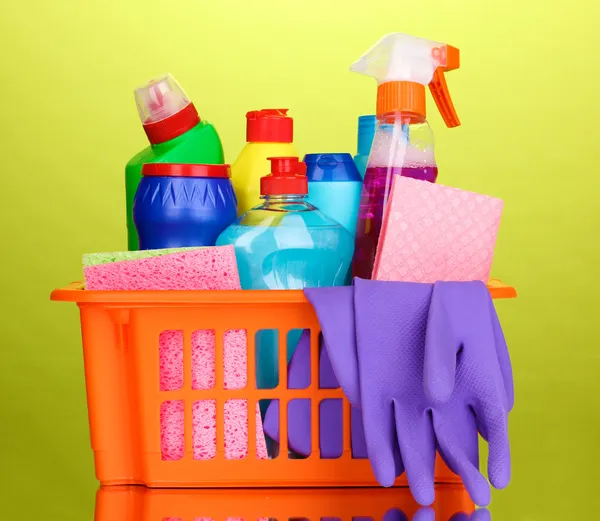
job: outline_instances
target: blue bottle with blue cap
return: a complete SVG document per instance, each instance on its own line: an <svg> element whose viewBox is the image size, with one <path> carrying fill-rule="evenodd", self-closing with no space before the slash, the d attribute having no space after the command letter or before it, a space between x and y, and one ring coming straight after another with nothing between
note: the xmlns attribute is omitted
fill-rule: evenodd
<svg viewBox="0 0 600 521"><path fill-rule="evenodd" d="M357 167L349 153L322 153L320 154L307 154L304 158L308 183L308 201L319 209L325 214L339 223L355 237L362 186L362 178Z"/></svg>
<svg viewBox="0 0 600 521"><path fill-rule="evenodd" d="M363 115L358 118L357 152L357 154L354 158L355 163L363 179L364 179L366 168L376 129L377 120L375 115Z"/></svg>

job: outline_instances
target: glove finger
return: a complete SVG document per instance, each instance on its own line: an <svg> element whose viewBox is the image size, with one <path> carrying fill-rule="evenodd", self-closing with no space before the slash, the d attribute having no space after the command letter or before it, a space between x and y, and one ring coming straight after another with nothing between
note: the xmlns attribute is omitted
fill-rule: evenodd
<svg viewBox="0 0 600 521"><path fill-rule="evenodd" d="M394 413L396 424L397 439L409 486L414 499L422 506L428 506L432 504L435 498L434 480L435 462L435 439L431 419L427 413L423 413L423 417L413 417L403 413L402 408L398 400L394 400Z"/></svg>
<svg viewBox="0 0 600 521"><path fill-rule="evenodd" d="M491 310L490 310L495 342L496 350L507 396L507 401L508 411L512 410L514 403L514 384L512 366L506 341L503 332L493 301L490 299L489 303Z"/></svg>
<svg viewBox="0 0 600 521"><path fill-rule="evenodd" d="M509 484L511 475L511 469L510 446L508 432L508 413L496 402L493 406L488 403L481 403L476 405L475 412L489 446L488 455L488 475L490 482L495 488L500 489L504 488Z"/></svg>
<svg viewBox="0 0 600 521"><path fill-rule="evenodd" d="M484 476L479 472L478 432L475 416L471 410L465 411L449 411L453 417L449 419L434 409L433 414L433 423L438 446L441 454L448 467L455 473L460 476L473 502L480 506L487 506L491 499L490 487Z"/></svg>
<svg viewBox="0 0 600 521"><path fill-rule="evenodd" d="M392 404L388 402L387 404L374 404L362 410L364 431L368 455L374 475L379 484L384 487L392 487L397 476L401 474L404 470L397 448Z"/></svg>
<svg viewBox="0 0 600 521"><path fill-rule="evenodd" d="M425 395L434 403L443 403L449 400L454 389L456 366L456 354L459 347L456 339L452 333L452 322L449 315L451 308L449 304L454 288L451 284L441 282L434 285L428 316L426 335L423 373Z"/></svg>

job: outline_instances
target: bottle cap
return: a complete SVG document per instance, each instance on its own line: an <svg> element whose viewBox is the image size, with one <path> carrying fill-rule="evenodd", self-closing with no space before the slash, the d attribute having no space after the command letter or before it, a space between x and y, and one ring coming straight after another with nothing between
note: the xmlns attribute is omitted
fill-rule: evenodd
<svg viewBox="0 0 600 521"><path fill-rule="evenodd" d="M358 182L362 183L362 178L350 153L340 153L326 154L308 154L303 158L307 168L307 178L308 182Z"/></svg>
<svg viewBox="0 0 600 521"><path fill-rule="evenodd" d="M231 178L230 165L226 164L186 164L164 163L147 163L142 165L142 176L148 176L171 177L191 177L214 178Z"/></svg>
<svg viewBox="0 0 600 521"><path fill-rule="evenodd" d="M268 142L289 143L293 143L293 118L287 116L288 109L264 109L256 111L251 111L246 114L247 121L246 138L246 142Z"/></svg>
<svg viewBox="0 0 600 521"><path fill-rule="evenodd" d="M299 161L299 157L271 157L267 159L271 162L271 173L261 178L261 195L265 196L282 195L308 195L308 184L306 174L306 167L305 163Z"/></svg>
<svg viewBox="0 0 600 521"><path fill-rule="evenodd" d="M200 118L195 108L179 84L169 73L165 75L151 80L145 85L135 89L134 94L141 122L150 142L154 145L173 139L194 127L200 122Z"/></svg>

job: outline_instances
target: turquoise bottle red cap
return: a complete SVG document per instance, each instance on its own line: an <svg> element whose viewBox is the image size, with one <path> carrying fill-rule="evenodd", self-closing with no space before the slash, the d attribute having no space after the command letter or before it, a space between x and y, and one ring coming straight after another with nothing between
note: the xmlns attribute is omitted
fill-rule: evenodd
<svg viewBox="0 0 600 521"><path fill-rule="evenodd" d="M293 118L287 116L288 109L263 109L261 110L251 111L246 114L247 121L246 134L246 142L266 142L289 143L293 143Z"/></svg>
<svg viewBox="0 0 600 521"><path fill-rule="evenodd" d="M267 160L271 161L271 173L261 178L261 196L287 195L308 195L308 183L306 175L306 164L300 161L298 157L271 157Z"/></svg>

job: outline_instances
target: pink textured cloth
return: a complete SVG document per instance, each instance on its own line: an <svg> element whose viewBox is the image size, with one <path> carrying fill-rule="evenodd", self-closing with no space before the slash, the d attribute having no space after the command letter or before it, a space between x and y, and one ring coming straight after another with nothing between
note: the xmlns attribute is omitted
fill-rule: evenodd
<svg viewBox="0 0 600 521"><path fill-rule="evenodd" d="M241 288L233 246L203 248L161 256L83 267L87 290L237 290ZM159 338L160 391L180 390L184 384L183 361L183 331L170 330L162 332ZM248 456L248 405L245 399L228 400L224 406L224 420L225 458L230 459L241 459ZM215 458L216 452L216 403L212 400L200 400L192 403L192 423L193 457L198 460ZM161 451L163 460L178 460L184 457L185 422L183 401L164 401L160 410ZM215 333L211 330L197 330L192 333L192 390L212 389L215 384ZM223 339L224 385L225 389L243 389L247 384L247 349L246 332L242 330L226 331ZM258 404L255 413L257 459L267 459L267 451Z"/></svg>
<svg viewBox="0 0 600 521"><path fill-rule="evenodd" d="M487 284L489 278L497 234L503 207L503 200L472 192L404 177L395 176L384 218L372 278L378 280L432 283L439 281L462 281L479 280Z"/></svg>

